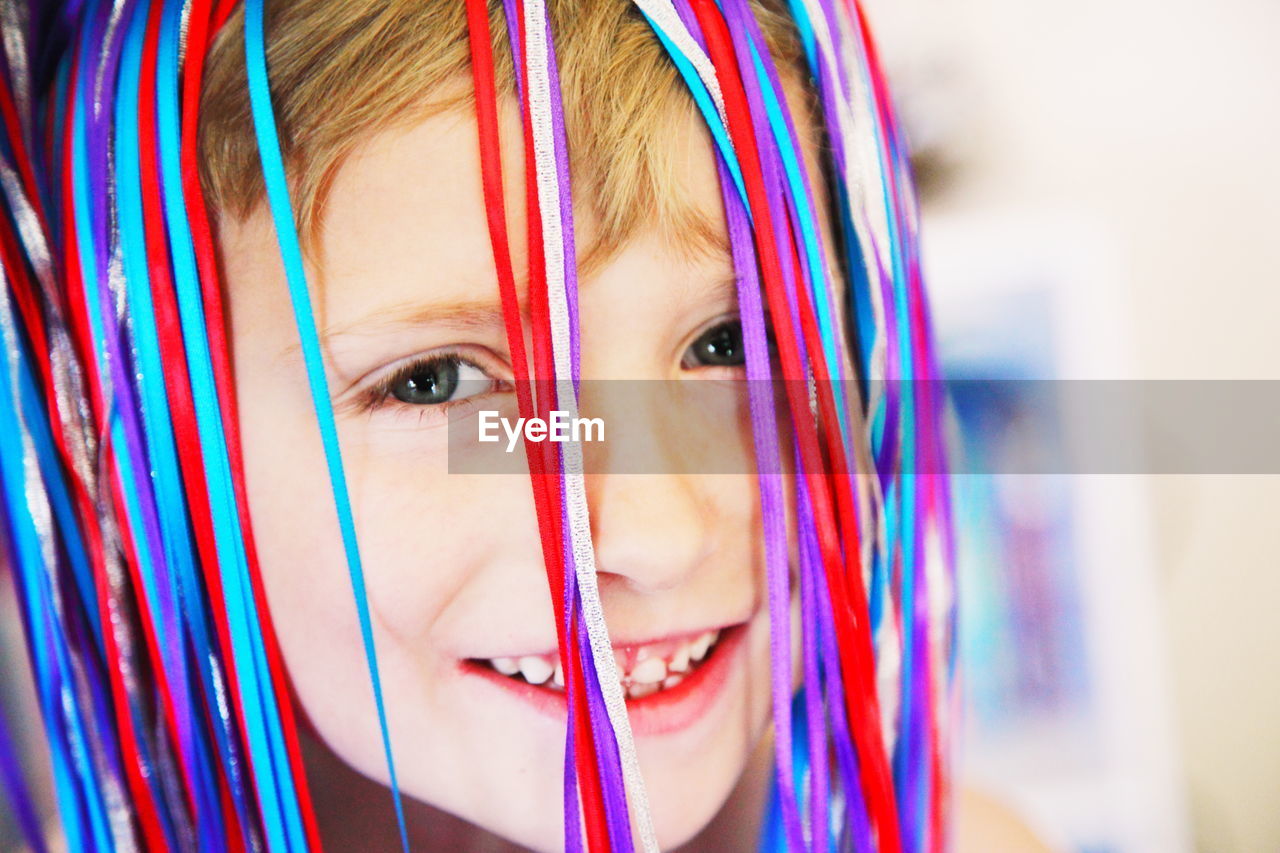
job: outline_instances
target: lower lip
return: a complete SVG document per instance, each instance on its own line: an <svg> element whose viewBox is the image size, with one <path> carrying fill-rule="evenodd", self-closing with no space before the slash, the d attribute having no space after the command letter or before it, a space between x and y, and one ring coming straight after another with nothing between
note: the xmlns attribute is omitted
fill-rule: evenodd
<svg viewBox="0 0 1280 853"><path fill-rule="evenodd" d="M723 630L720 638L710 655L679 684L638 699L627 699L626 704L633 734L642 737L670 734L686 729L707 714L726 686L742 647L746 626L738 625ZM519 679L501 675L488 667L465 660L460 666L463 672L479 677L522 699L541 713L561 721L567 717L566 692L529 684Z"/></svg>

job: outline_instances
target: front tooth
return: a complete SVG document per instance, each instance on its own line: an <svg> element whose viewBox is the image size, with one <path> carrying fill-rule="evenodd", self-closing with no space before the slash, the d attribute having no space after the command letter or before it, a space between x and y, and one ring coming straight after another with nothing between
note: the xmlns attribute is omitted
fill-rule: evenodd
<svg viewBox="0 0 1280 853"><path fill-rule="evenodd" d="M525 679L532 684L543 684L553 673L553 666L541 656L524 656L519 659L519 667Z"/></svg>
<svg viewBox="0 0 1280 853"><path fill-rule="evenodd" d="M690 648L688 644L682 644L676 652L667 666L668 671L674 673L683 673L688 671L690 662Z"/></svg>
<svg viewBox="0 0 1280 853"><path fill-rule="evenodd" d="M684 676L680 674L674 674L668 676L662 683L663 689L668 689L676 686L684 680Z"/></svg>
<svg viewBox="0 0 1280 853"><path fill-rule="evenodd" d="M717 632L712 631L708 631L698 637L691 646L690 653L692 660L696 661L700 661L705 657L716 637Z"/></svg>
<svg viewBox="0 0 1280 853"><path fill-rule="evenodd" d="M667 676L666 665L662 658L654 657L640 661L630 673L631 682L642 684L658 684Z"/></svg>
<svg viewBox="0 0 1280 853"><path fill-rule="evenodd" d="M558 661L552 675L552 683L558 688L563 689L565 685L563 666Z"/></svg>
<svg viewBox="0 0 1280 853"><path fill-rule="evenodd" d="M511 676L518 672L520 668L519 664L515 658L507 657L492 658L491 664L496 671L506 676Z"/></svg>
<svg viewBox="0 0 1280 853"><path fill-rule="evenodd" d="M656 692L660 689L660 685L656 683L632 683L627 690L629 698L637 699L642 698Z"/></svg>

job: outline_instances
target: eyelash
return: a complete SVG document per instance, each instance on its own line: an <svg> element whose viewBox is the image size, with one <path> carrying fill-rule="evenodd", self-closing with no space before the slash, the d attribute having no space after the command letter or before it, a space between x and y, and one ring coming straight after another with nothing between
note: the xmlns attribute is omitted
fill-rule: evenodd
<svg viewBox="0 0 1280 853"><path fill-rule="evenodd" d="M682 365L690 349L707 334L725 325L734 324L738 326L737 334L739 341L745 350L747 345L741 316L737 311L714 319L697 330L690 338L682 358ZM777 346L776 337L770 313L766 310L763 315L766 338L766 347L769 359L773 361L777 355ZM706 365L700 365L683 368L687 370L706 370L710 371L721 370L745 371L745 365L739 365L734 367Z"/></svg>
<svg viewBox="0 0 1280 853"><path fill-rule="evenodd" d="M497 377L481 363L485 359L469 358L456 351L436 352L413 358L397 367L360 393L355 405L360 413L371 413L389 407L417 411L422 418L430 414L444 415L456 406L468 404L501 390L501 386L510 387L510 382ZM454 400L430 404L415 404L396 399L394 392L396 386L419 373L449 363L466 365L482 373L492 385L489 391ZM701 328L693 335L682 356L682 367L689 348L709 332L727 324L741 322L737 313L717 318ZM742 367L720 367L709 365L697 365L682 368L686 370L740 370ZM767 326L771 354L774 347L772 326Z"/></svg>
<svg viewBox="0 0 1280 853"><path fill-rule="evenodd" d="M436 352L411 359L384 376L360 394L357 403L360 412L368 414L387 407L415 410L422 416L447 413L456 406L467 404L498 390L497 386L510 384L496 377L478 359L465 357L457 352ZM399 400L394 395L395 387L419 372L450 363L469 366L483 374L493 386L488 392L463 398L430 405L416 405Z"/></svg>

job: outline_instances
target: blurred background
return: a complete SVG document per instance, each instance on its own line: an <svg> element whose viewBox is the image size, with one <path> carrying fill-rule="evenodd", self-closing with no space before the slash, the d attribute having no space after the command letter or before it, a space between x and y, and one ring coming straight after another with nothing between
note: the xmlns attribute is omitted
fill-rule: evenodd
<svg viewBox="0 0 1280 853"><path fill-rule="evenodd" d="M1280 5L1271 0L1223 0L1210 4L1165 0L1082 0L1068 4L986 0L865 0L913 147L922 196L924 253L946 372L953 378L1114 379L1280 379L1280 158ZM1057 848L1075 851L1280 851L1280 618L1280 565L1275 548L1280 476L962 476L961 600L966 724L961 770L970 785L1000 797ZM964 400L956 401L971 456L990 455L1045 426L1019 399ZM1130 423L1138 437L1159 433L1161 423Z"/></svg>

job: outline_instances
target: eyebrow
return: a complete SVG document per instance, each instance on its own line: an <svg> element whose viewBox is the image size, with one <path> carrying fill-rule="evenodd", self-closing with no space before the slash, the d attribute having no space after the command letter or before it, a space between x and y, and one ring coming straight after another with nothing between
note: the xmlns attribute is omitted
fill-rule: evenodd
<svg viewBox="0 0 1280 853"><path fill-rule="evenodd" d="M477 300L429 301L397 304L380 309L350 322L329 326L318 331L322 345L341 338L393 333L400 330L429 324L462 331L490 331L505 327L505 316L501 303L488 299ZM731 275L718 280L704 293L694 300L694 304L737 299L737 275ZM300 352L301 344L295 341L281 350L282 356ZM521 300L521 326L527 328L529 320L527 305Z"/></svg>
<svg viewBox="0 0 1280 853"><path fill-rule="evenodd" d="M489 300L460 300L445 302L433 301L417 303L402 303L379 310L353 321L324 329L320 335L327 339L343 336L363 335L392 331L400 327L430 324L470 330L490 329L504 325L504 312L500 303Z"/></svg>
<svg viewBox="0 0 1280 853"><path fill-rule="evenodd" d="M491 300L457 300L448 302L434 301L396 304L373 312L350 322L328 326L318 331L322 346L336 339L381 334L390 334L403 329L430 324L463 331L489 331L504 326L504 313L500 304ZM293 355L301 350L300 342L294 341L281 350L281 356ZM526 313L522 305L522 316Z"/></svg>
<svg viewBox="0 0 1280 853"><path fill-rule="evenodd" d="M738 303L738 287L739 277L736 272L715 280L708 286L687 285L680 295L686 308L691 310L704 306L724 302Z"/></svg>
<svg viewBox="0 0 1280 853"><path fill-rule="evenodd" d="M403 303L378 310L351 322L325 328L320 333L322 339L327 340L339 337L374 334L393 331L399 328L431 324L463 330L488 330L505 325L505 314L500 303L487 299L477 300L432 301L417 303ZM718 280L692 300L693 304L731 299L737 301L737 276L731 275ZM528 324L527 305L521 300L521 326Z"/></svg>

